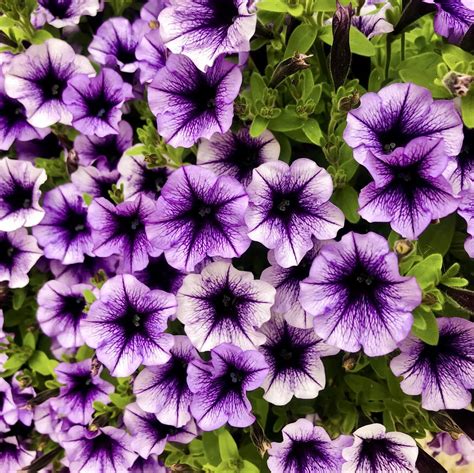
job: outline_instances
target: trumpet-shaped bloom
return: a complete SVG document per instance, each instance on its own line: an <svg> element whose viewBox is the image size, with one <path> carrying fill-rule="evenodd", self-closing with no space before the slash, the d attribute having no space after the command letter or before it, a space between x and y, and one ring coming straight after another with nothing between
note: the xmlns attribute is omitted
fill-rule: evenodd
<svg viewBox="0 0 474 473"><path fill-rule="evenodd" d="M159 29L154 29L143 37L135 52L140 73L140 81L143 83L148 83L152 82L158 71L164 67L169 53L162 40Z"/></svg>
<svg viewBox="0 0 474 473"><path fill-rule="evenodd" d="M31 15L31 22L36 28L40 28L48 23L57 28L76 25L80 22L81 16L96 16L100 8L99 0L38 0L38 5Z"/></svg>
<svg viewBox="0 0 474 473"><path fill-rule="evenodd" d="M7 436L0 439L0 464L2 465L2 469L6 472L15 472L20 471L32 463L36 456L36 452L27 450L24 446L20 444L15 436Z"/></svg>
<svg viewBox="0 0 474 473"><path fill-rule="evenodd" d="M92 166L79 166L77 170L71 175L71 180L81 194L87 194L94 198L104 197L102 198L110 199L109 191L112 191L112 185L117 183L120 174L116 171L108 171L104 170L100 171L96 168Z"/></svg>

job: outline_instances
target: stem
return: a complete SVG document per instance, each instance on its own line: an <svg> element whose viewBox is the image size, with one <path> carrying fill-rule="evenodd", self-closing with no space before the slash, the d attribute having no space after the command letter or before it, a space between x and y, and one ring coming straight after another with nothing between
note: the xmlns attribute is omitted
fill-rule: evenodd
<svg viewBox="0 0 474 473"><path fill-rule="evenodd" d="M314 46L320 67L321 71L329 81L330 77L331 78L327 62L327 59L324 52L323 44L321 40L316 39L315 45Z"/></svg>
<svg viewBox="0 0 474 473"><path fill-rule="evenodd" d="M405 38L405 33L402 33L401 36L401 60L402 62L405 58L405 49L406 45Z"/></svg>
<svg viewBox="0 0 474 473"><path fill-rule="evenodd" d="M387 34L386 41L386 52L385 69L385 73L384 75L386 81L389 77L390 68L391 56L391 39Z"/></svg>

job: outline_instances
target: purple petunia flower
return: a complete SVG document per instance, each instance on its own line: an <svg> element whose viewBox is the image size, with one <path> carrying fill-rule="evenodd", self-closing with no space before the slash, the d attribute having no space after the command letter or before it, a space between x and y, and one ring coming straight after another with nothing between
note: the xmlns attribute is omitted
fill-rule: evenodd
<svg viewBox="0 0 474 473"><path fill-rule="evenodd" d="M250 12L248 0L170 0L170 5L159 14L160 30L165 45L174 53L187 55L200 70L205 70L207 66L212 66L218 57L223 54L246 52L250 50L250 39L255 32L257 19L255 13Z"/></svg>
<svg viewBox="0 0 474 473"><path fill-rule="evenodd" d="M418 454L418 448L414 439L404 433L398 432L387 432L383 425L375 423L361 427L353 433L354 439L352 446L342 449L342 455L345 461L342 467L342 473L374 472L395 473L408 473L416 471L415 465Z"/></svg>
<svg viewBox="0 0 474 473"><path fill-rule="evenodd" d="M400 276L397 257L389 248L388 242L381 236L371 232L364 235L351 232L343 236L339 242L325 244L313 261L309 277L301 283L300 301L304 309L314 317L314 326L316 333L328 343L349 352L356 352L361 349L369 356L377 356L389 353L407 336L413 323L412 311L420 304L422 295L415 278Z"/></svg>
<svg viewBox="0 0 474 473"><path fill-rule="evenodd" d="M52 38L39 45L31 45L26 52L18 55L13 59L5 75L5 89L9 97L17 99L25 107L29 124L43 129L58 122L65 124L70 124L73 116L63 101L63 94L69 80L77 74L95 75L94 69L86 57L76 54L72 47L66 42Z"/></svg>
<svg viewBox="0 0 474 473"><path fill-rule="evenodd" d="M390 222L392 229L404 237L411 239L417 239L433 220L441 218L454 212L458 206L458 201L449 182L442 174L446 168L448 161L441 139L415 138L403 148L398 148L389 155L380 155L376 157L369 151L363 164L369 171L374 181L362 189L359 198L359 214L369 222Z"/></svg>
<svg viewBox="0 0 474 473"><path fill-rule="evenodd" d="M117 183L119 176L118 171L109 171L103 170L101 171L92 166L79 166L77 170L71 175L71 180L77 189L82 194L86 194L95 198L104 197L102 198L110 199L109 191L112 189L112 185Z"/></svg>
<svg viewBox="0 0 474 473"><path fill-rule="evenodd" d="M65 348L79 347L85 343L79 331L79 326L80 322L86 315L85 311L86 301L83 294L85 290L93 290L92 286L88 284L78 284L70 285L63 282L52 280L45 283L45 285L39 290L37 298L38 303L37 318L42 331L49 336L55 336L60 345Z"/></svg>
<svg viewBox="0 0 474 473"><path fill-rule="evenodd" d="M268 367L262 354L254 350L244 351L234 345L223 344L211 351L211 361L193 360L188 368L188 385L194 395L191 405L191 412L201 429L207 431L216 429L226 424L236 427L248 427L256 420L251 411L251 405L246 395L246 391L254 390L260 386L268 371Z"/></svg>
<svg viewBox="0 0 474 473"><path fill-rule="evenodd" d="M291 166L281 161L269 162L261 165L254 171L252 181L247 188L249 196L249 207L245 217L249 230L249 237L274 250L275 259L281 267L296 266L314 245L312 237L322 240L333 239L344 223L344 215L336 206L329 202L333 188L331 175L311 160L302 158L293 162Z"/></svg>
<svg viewBox="0 0 474 473"><path fill-rule="evenodd" d="M177 317L184 325L186 333L193 344L199 351L207 351L223 343L230 343L242 349L251 349L265 342L265 338L257 329L271 317L270 310L274 302L275 290L271 285L263 281L255 280L252 273L237 270L229 263L219 261L210 264L204 268L200 274L190 274L185 278L177 296L178 304Z"/></svg>
<svg viewBox="0 0 474 473"><path fill-rule="evenodd" d="M86 318L81 321L81 333L88 345L96 349L97 358L108 368L113 376L130 376L142 363L147 366L163 364L169 360L170 355L169 351L173 342L172 335L163 333L167 326L167 319L174 314L176 309L176 301L175 296L159 290L151 290L140 282L134 277L128 274L111 278L101 287L99 299L92 304Z"/></svg>
<svg viewBox="0 0 474 473"><path fill-rule="evenodd" d="M29 283L28 273L43 254L38 246L36 239L28 234L26 228L22 228L8 233L0 231L0 281L7 281L10 288L19 288L24 287Z"/></svg>
<svg viewBox="0 0 474 473"><path fill-rule="evenodd" d="M446 38L450 43L460 43L464 36L468 31L470 27L474 24L474 4L468 0L423 0L425 3L434 4L437 11L434 20L434 29L437 34Z"/></svg>
<svg viewBox="0 0 474 473"><path fill-rule="evenodd" d="M180 167L169 177L158 200L155 213L147 230L149 238L155 246L164 250L168 262L174 267L181 270L192 271L196 265L208 257L217 257L229 258L241 256L250 245L244 220L244 214L248 204L248 198L242 186L233 178L226 176L218 177L210 171L194 165Z"/></svg>
<svg viewBox="0 0 474 473"><path fill-rule="evenodd" d="M127 406L124 411L124 422L133 439L130 445L132 449L138 453L141 457L146 458L154 454L160 455L163 451L167 442L190 443L197 435L196 425L192 420L184 426L178 428L170 425L165 425L158 420L156 415L143 411L136 402Z"/></svg>
<svg viewBox="0 0 474 473"><path fill-rule="evenodd" d="M33 413L31 409L28 409L27 404L36 394L34 388L31 386L24 386L14 377L11 381L11 385L13 401L16 407L18 419L18 423L19 422L26 426L30 426L33 421Z"/></svg>
<svg viewBox="0 0 474 473"><path fill-rule="evenodd" d="M13 397L12 390L10 385L7 381L0 377L0 432L9 432L12 425L16 424L18 420L18 411L14 402Z"/></svg>
<svg viewBox="0 0 474 473"><path fill-rule="evenodd" d="M14 148L18 159L24 161L28 161L33 164L36 158L55 158L60 157L62 152L66 156L67 151L56 135L51 133L42 139L35 139L27 142L17 141L14 144Z"/></svg>
<svg viewBox="0 0 474 473"><path fill-rule="evenodd" d="M95 431L91 431L83 426L76 425L70 428L68 432L61 435L60 442L61 446L65 449L66 456L63 462L71 472L90 473L127 473L138 456L130 447L131 437L123 430L107 426Z"/></svg>
<svg viewBox="0 0 474 473"><path fill-rule="evenodd" d="M474 258L474 186L473 188L463 192L462 199L460 204L458 213L467 223L467 231L469 235L465 242L464 246L466 251L471 258Z"/></svg>
<svg viewBox="0 0 474 473"><path fill-rule="evenodd" d="M55 410L51 406L51 398L35 407L33 412L34 416L34 426L37 431L42 434L47 435L55 442L58 442L59 440L73 425L67 418L58 416Z"/></svg>
<svg viewBox="0 0 474 473"><path fill-rule="evenodd" d="M269 458L267 461L269 469L273 473L301 473L305 472L318 473L340 472L342 461L340 448L331 440L329 436L323 428L315 426L309 421L305 419L299 419L299 420L284 427L282 431L283 437L283 442L277 443L273 442L270 449L268 450Z"/></svg>
<svg viewBox="0 0 474 473"><path fill-rule="evenodd" d="M85 255L93 256L92 249L93 245L90 228L87 222L87 209L80 193L73 184L69 183L55 188L45 194L43 205L46 214L41 223L33 228L33 235L37 238L39 245L43 247L46 258L59 260L64 264L83 263Z"/></svg>
<svg viewBox="0 0 474 473"><path fill-rule="evenodd" d="M81 16L96 16L100 8L99 0L38 0L38 6L31 15L31 22L35 28L42 28L47 22L56 28L61 28L67 26L73 26L79 24Z"/></svg>
<svg viewBox="0 0 474 473"><path fill-rule="evenodd" d="M162 40L158 29L155 29L144 36L136 49L135 54L138 61L138 65L140 73L140 79L141 83L148 83L153 81L158 71L165 67L167 58L169 53Z"/></svg>
<svg viewBox="0 0 474 473"><path fill-rule="evenodd" d="M132 86L124 82L119 74L110 68L103 68L97 76L91 78L84 74L78 74L70 80L63 94L63 99L69 110L73 114L72 124L77 130L87 135L95 135L99 137L104 137L111 134L119 134L118 126L122 116L121 108L126 100L133 98Z"/></svg>
<svg viewBox="0 0 474 473"><path fill-rule="evenodd" d="M120 17L115 18L111 18L101 24L88 48L91 55L94 60L101 65L114 68L117 65L122 72L131 73L135 72L139 66L135 56L135 51L143 36L147 29L145 21L137 20L132 24L126 18Z"/></svg>
<svg viewBox="0 0 474 473"><path fill-rule="evenodd" d="M274 314L271 320L264 324L260 330L267 339L265 343L259 347L259 351L263 354L269 367L269 372L262 385L265 392L263 397L269 402L276 405L284 405L289 403L293 396L300 399L314 399L325 385L325 376L324 367L320 358L338 353L339 349L325 344L318 338L313 329L302 329L290 326L284 319L282 315Z"/></svg>
<svg viewBox="0 0 474 473"><path fill-rule="evenodd" d="M447 165L446 174L456 193L466 190L470 188L474 188L474 129L470 128L464 127L463 131L464 137L462 148L458 156Z"/></svg>
<svg viewBox="0 0 474 473"><path fill-rule="evenodd" d="M447 432L438 432L435 436L427 445L433 453L434 458L435 457L442 452L448 455L456 455L460 454L461 458L456 463L456 465L468 465L474 463L474 441L470 439L467 435L463 435L455 441Z"/></svg>
<svg viewBox="0 0 474 473"><path fill-rule="evenodd" d="M2 470L6 473L11 473L19 471L31 464L35 458L37 452L28 450L21 444L20 444L15 436L13 436L0 438L0 463L2 466Z"/></svg>
<svg viewBox="0 0 474 473"><path fill-rule="evenodd" d="M222 57L210 68L205 73L198 70L191 60L181 55L171 55L168 59L165 66L158 71L148 90L148 98L150 109L157 118L157 129L169 145L176 147L190 147L196 143L199 138L210 138L216 132L224 133L228 131L232 123L234 112L233 103L239 92L242 79L242 74L239 67L227 61Z"/></svg>
<svg viewBox="0 0 474 473"><path fill-rule="evenodd" d="M149 255L158 256L162 251L154 248L148 240L146 233L155 209L153 201L140 193L133 201L126 201L116 205L103 198L95 199L89 207L88 216L88 221L91 228L94 245L94 255L102 257L117 255L122 255L122 264L124 272L132 272L143 269L148 265Z"/></svg>
<svg viewBox="0 0 474 473"><path fill-rule="evenodd" d="M25 108L18 100L9 97L5 92L4 77L0 70L0 150L8 150L15 140L24 141L29 141L35 139L42 139L50 132L49 128L35 128L27 121Z"/></svg>
<svg viewBox="0 0 474 473"><path fill-rule="evenodd" d="M129 469L129 473L168 473L166 468L161 462L156 455L150 455L147 459L141 458L143 457L138 457L133 464Z"/></svg>
<svg viewBox="0 0 474 473"><path fill-rule="evenodd" d="M46 172L42 169L35 168L31 163L23 161L14 160L7 158L2 158L0 161L0 231L13 231L23 227L31 227L36 225L43 219L45 212L40 205L39 201L41 194L40 187L47 179Z"/></svg>
<svg viewBox="0 0 474 473"><path fill-rule="evenodd" d="M169 6L169 0L148 0L145 4L140 11L140 18L148 22L152 22L157 20L159 14L165 7Z"/></svg>
<svg viewBox="0 0 474 473"><path fill-rule="evenodd" d="M74 148L77 153L79 159L79 163L84 166L93 165L102 170L114 170L116 166L125 151L132 146L133 140L133 131L131 126L125 121L121 121L118 125L119 135L110 135L102 138L94 136L78 135L74 142Z"/></svg>
<svg viewBox="0 0 474 473"><path fill-rule="evenodd" d="M390 33L394 30L393 25L386 20L386 12L392 8L391 4L388 2L379 9L374 5L366 2L360 11L359 15L354 15L351 19L352 25L362 32L368 39L370 39L378 35Z"/></svg>
<svg viewBox="0 0 474 473"><path fill-rule="evenodd" d="M132 198L141 192L155 201L161 195L161 191L172 171L171 168L163 166L150 168L147 164L143 155L132 155L134 156L125 155L120 160L117 167L121 177L119 183L124 184L124 194L126 199Z"/></svg>
<svg viewBox="0 0 474 473"><path fill-rule="evenodd" d="M92 374L91 369L91 360L87 359L76 363L60 363L55 369L57 376L57 381L63 385L60 389L59 396L51 399L51 406L59 416L65 417L74 424L87 424L91 421L94 410L93 403L98 402L107 403L109 399L109 395L114 391L114 386L108 382L100 378L100 372L96 375Z"/></svg>
<svg viewBox="0 0 474 473"><path fill-rule="evenodd" d="M145 411L156 414L156 417L161 423L178 427L182 426L191 420L189 409L192 398L192 394L187 384L187 367L191 361L199 358L196 350L186 336L174 336L174 346L170 349L171 359L163 365L147 367L140 372L134 382L133 389L139 407Z"/></svg>
<svg viewBox="0 0 474 473"><path fill-rule="evenodd" d="M199 145L197 156L197 164L209 169L219 175L229 175L237 179L246 187L251 182L253 170L263 163L270 161L278 160L280 152L280 145L270 131L266 130L259 136L255 138L251 137L247 128L243 128L236 133L229 131L224 134L217 133L212 136L210 140L202 139Z"/></svg>
<svg viewBox="0 0 474 473"><path fill-rule="evenodd" d="M429 90L411 83L396 83L383 88L377 93L370 92L362 95L360 107L349 112L347 116L347 125L343 135L346 142L353 150L355 159L360 163L364 162L369 151L376 156L391 154L396 148L404 147L412 140L419 137L429 137L442 139L447 156L457 156L461 148L463 138L461 117L455 108L453 100L440 100L434 101Z"/></svg>
<svg viewBox="0 0 474 473"><path fill-rule="evenodd" d="M439 330L439 340L436 346L429 345L411 335L400 346L401 353L391 361L390 366L395 375L404 377L401 387L404 392L411 395L421 394L422 400L422 407L429 410L452 409L460 409L468 406L471 401L471 395L469 391L474 388L474 323L464 319L454 317L437 319Z"/></svg>

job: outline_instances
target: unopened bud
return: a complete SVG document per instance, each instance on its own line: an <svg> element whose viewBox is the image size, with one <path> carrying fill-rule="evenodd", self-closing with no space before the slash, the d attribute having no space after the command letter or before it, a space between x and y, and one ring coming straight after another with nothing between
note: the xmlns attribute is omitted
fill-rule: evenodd
<svg viewBox="0 0 474 473"><path fill-rule="evenodd" d="M414 243L411 241L407 239L401 239L394 242L394 250L398 257L405 257L412 253L415 247Z"/></svg>
<svg viewBox="0 0 474 473"><path fill-rule="evenodd" d="M307 62L308 57L309 59L313 55L307 55L296 52L293 56L279 63L272 75L269 86L271 88L276 88L285 78L289 77L299 71L309 68L310 66Z"/></svg>
<svg viewBox="0 0 474 473"><path fill-rule="evenodd" d="M448 413L441 411L438 412L434 411L430 412L430 416L434 423L442 430L450 435L453 440L458 440L464 433L462 429L455 422Z"/></svg>
<svg viewBox="0 0 474 473"><path fill-rule="evenodd" d="M352 371L355 367L357 364L359 360L361 355L360 352L356 352L358 353L346 353L343 357L342 363L342 367L347 371Z"/></svg>

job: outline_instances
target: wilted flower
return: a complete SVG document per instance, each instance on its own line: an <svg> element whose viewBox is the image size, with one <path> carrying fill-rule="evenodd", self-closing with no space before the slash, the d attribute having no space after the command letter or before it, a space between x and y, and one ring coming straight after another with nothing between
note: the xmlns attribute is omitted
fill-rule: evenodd
<svg viewBox="0 0 474 473"><path fill-rule="evenodd" d="M339 242L327 242L313 261L309 277L301 283L300 301L304 309L314 317L314 326L316 333L328 343L349 352L357 352L361 347L368 356L377 356L389 353L407 336L413 323L412 310L421 303L421 291L414 277L400 277L397 257L390 249L384 237L371 232L364 235L351 232L343 236Z"/></svg>
<svg viewBox="0 0 474 473"><path fill-rule="evenodd" d="M400 346L401 353L391 361L390 366L395 375L404 377L401 387L404 392L411 395L421 395L423 408L436 411L442 409L460 409L468 406L471 401L471 395L469 391L474 388L474 323L467 320L455 317L437 319L439 331L439 340L437 345L430 345L411 335Z"/></svg>
<svg viewBox="0 0 474 473"><path fill-rule="evenodd" d="M140 81L143 83L147 83L152 82L158 71L164 67L169 53L164 45L160 34L160 30L156 29L148 33L144 36L136 49L135 53L140 73Z"/></svg>
<svg viewBox="0 0 474 473"><path fill-rule="evenodd" d="M108 199L110 199L109 191L112 189L112 185L117 183L119 176L118 171L113 171L99 170L92 166L79 166L77 170L71 175L71 180L77 189L82 194L86 194L94 198L102 197Z"/></svg>
<svg viewBox="0 0 474 473"><path fill-rule="evenodd" d="M35 458L37 452L28 450L21 444L20 444L15 436L7 436L0 439L0 463L4 472L17 472L28 466Z"/></svg>
<svg viewBox="0 0 474 473"><path fill-rule="evenodd" d="M41 28L44 24L48 23L57 28L76 25L80 22L81 16L96 16L100 8L99 0L38 0L38 5L31 15L31 21L35 28Z"/></svg>

